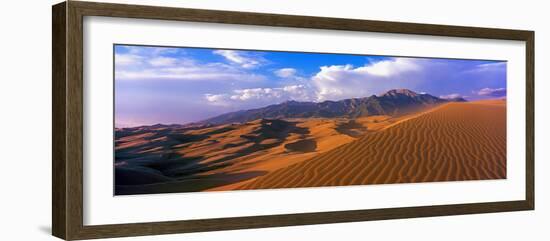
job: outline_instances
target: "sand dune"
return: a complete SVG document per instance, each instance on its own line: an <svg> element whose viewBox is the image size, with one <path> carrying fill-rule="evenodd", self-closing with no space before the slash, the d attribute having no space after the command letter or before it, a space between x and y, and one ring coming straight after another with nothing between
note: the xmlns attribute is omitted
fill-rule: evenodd
<svg viewBox="0 0 550 241"><path fill-rule="evenodd" d="M258 177L285 167L308 160L315 156L355 140L369 131L374 131L391 124L398 120L387 116L373 116L353 120L342 118L327 119L323 118L313 118L278 120L257 120L247 123L222 125L202 128L196 127L190 128L173 127L167 126L118 129L115 145L116 155L116 194L135 194L142 193L232 190L253 181Z"/></svg>
<svg viewBox="0 0 550 241"><path fill-rule="evenodd" d="M331 186L445 181L499 179L506 178L506 100L495 100L464 103L448 103L431 110L379 128L380 131L369 133L349 143L301 162L288 166L258 177L236 188L241 189L252 189Z"/></svg>
<svg viewBox="0 0 550 241"><path fill-rule="evenodd" d="M351 119L343 118L325 118L261 119L245 123L190 127L157 125L153 126L117 129L115 145L116 154L115 169L116 194L126 194L278 188L397 183L493 179L506 178L506 100L488 100L468 103L448 103L405 116L370 116Z"/></svg>

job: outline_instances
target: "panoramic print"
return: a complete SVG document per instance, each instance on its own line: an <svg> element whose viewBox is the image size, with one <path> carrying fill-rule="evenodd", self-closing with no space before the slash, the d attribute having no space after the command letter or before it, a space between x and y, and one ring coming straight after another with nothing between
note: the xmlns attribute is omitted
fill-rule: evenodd
<svg viewBox="0 0 550 241"><path fill-rule="evenodd" d="M506 61L384 56L370 55L242 50L182 47L164 47L129 45L114 45L114 195L246 190L383 184L506 179Z"/></svg>

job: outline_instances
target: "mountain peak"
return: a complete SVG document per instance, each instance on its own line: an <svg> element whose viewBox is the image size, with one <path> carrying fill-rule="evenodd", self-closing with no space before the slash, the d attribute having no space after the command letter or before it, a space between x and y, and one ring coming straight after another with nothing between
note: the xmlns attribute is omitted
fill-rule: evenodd
<svg viewBox="0 0 550 241"><path fill-rule="evenodd" d="M455 102L467 102L467 100L462 97L457 97L453 98L447 99L448 101Z"/></svg>
<svg viewBox="0 0 550 241"><path fill-rule="evenodd" d="M416 92L406 89L392 89L379 96L374 95L369 97L345 99L337 101L309 102L302 102L290 100L279 104L275 104L260 108L227 113L204 120L198 123L206 123L215 125L219 124L236 123L243 123L259 119L305 118L354 118L366 116L381 115L387 115L396 116L410 113L431 106L444 103L449 101L427 94L417 94Z"/></svg>
<svg viewBox="0 0 550 241"><path fill-rule="evenodd" d="M291 99L290 100L286 100L281 103L282 104L292 104L297 103L299 102Z"/></svg>
<svg viewBox="0 0 550 241"><path fill-rule="evenodd" d="M382 96L392 96L403 95L411 97L415 97L419 95L415 92L408 89L393 89L384 93Z"/></svg>

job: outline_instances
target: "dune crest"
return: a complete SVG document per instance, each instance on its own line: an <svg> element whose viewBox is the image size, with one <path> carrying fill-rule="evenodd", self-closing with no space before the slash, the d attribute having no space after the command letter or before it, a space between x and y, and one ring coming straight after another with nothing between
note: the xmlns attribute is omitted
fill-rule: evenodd
<svg viewBox="0 0 550 241"><path fill-rule="evenodd" d="M448 103L414 117L406 119L381 131L370 133L354 141L302 162L278 170L257 178L238 189L254 189L332 186L403 183L499 179L506 178L506 108L505 101L495 102L481 101L464 103Z"/></svg>

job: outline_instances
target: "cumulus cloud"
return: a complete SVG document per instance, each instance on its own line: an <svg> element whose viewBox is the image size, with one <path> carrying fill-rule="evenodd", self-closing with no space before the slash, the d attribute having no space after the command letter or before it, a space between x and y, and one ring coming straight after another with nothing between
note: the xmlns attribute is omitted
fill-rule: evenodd
<svg viewBox="0 0 550 241"><path fill-rule="evenodd" d="M506 88L494 88L496 89L490 88L484 88L478 91L477 90L477 94L481 96L482 96L501 97L506 96Z"/></svg>
<svg viewBox="0 0 550 241"><path fill-rule="evenodd" d="M410 83L408 73L421 71L422 66L413 59L407 58L397 58L381 61L363 66L355 67L352 65L340 65L322 66L319 71L305 82L304 78L296 75L296 70L293 68L282 68L274 72L278 77L293 79L294 83L283 87L238 89L229 94L221 94L204 96L208 101L216 104L223 103L230 101L255 101L257 104L266 102L273 103L287 100L310 101L315 101L336 100L348 98L368 96L374 94L378 94L396 86L407 88Z"/></svg>
<svg viewBox="0 0 550 241"><path fill-rule="evenodd" d="M231 98L233 100L240 100L245 101L253 99L259 100L269 98L280 98L282 93L283 92L270 88L253 88L249 89L235 90L235 95L232 95Z"/></svg>
<svg viewBox="0 0 550 241"><path fill-rule="evenodd" d="M205 98L208 102L209 103L213 105L224 106L228 106L230 103L226 100L228 100L228 95L226 94L205 94Z"/></svg>
<svg viewBox="0 0 550 241"><path fill-rule="evenodd" d="M418 72L422 70L422 65L414 59L406 58L396 58L394 59L386 60L355 68L353 65L340 65L322 66L319 72L312 77L312 82L317 89L317 100L322 101L328 99L337 99L366 96L382 92L393 86L400 86L403 88L410 88L414 86L404 78L405 74L412 72ZM409 74L406 78L410 78Z"/></svg>
<svg viewBox="0 0 550 241"><path fill-rule="evenodd" d="M442 99L452 99L464 97L460 94L457 93L453 93L451 94L444 95L438 96Z"/></svg>
<svg viewBox="0 0 550 241"><path fill-rule="evenodd" d="M362 67L356 69L356 71L361 72L367 73L371 75L388 77L398 75L404 72L415 71L419 70L420 66L416 63L415 63L413 59L403 58L396 58L396 59L377 62L373 64Z"/></svg>
<svg viewBox="0 0 550 241"><path fill-rule="evenodd" d="M210 103L214 105L228 105L232 103L251 102L259 102L261 103L266 102L271 103L280 102L288 100L308 101L312 101L311 91L305 85L288 85L288 86L269 88L253 88L232 90L234 91L230 94L206 94L205 99Z"/></svg>
<svg viewBox="0 0 550 241"><path fill-rule="evenodd" d="M276 75L282 78L289 78L295 76L296 72L297 72L296 69L292 68L284 68L274 71L274 72Z"/></svg>
<svg viewBox="0 0 550 241"><path fill-rule="evenodd" d="M279 103L289 100L321 102L327 100L337 100L381 94L391 89L402 88L422 91L445 98L454 98L461 97L459 93L470 94L473 100L506 95L506 88L484 88L506 86L506 62L394 57L360 57L315 59L319 56L304 56L304 64L293 65L293 54L276 52L265 54L261 52L251 51L181 48L162 48L138 46L116 46L115 47L115 75L117 95L125 97L117 99L117 111L131 113L117 117L117 124L122 120L127 121L134 113L144 120L157 116L165 122L180 121L195 121L226 112L251 109ZM144 88L130 88L137 85Z"/></svg>
<svg viewBox="0 0 550 241"><path fill-rule="evenodd" d="M257 67L261 65L263 61L263 59L250 56L244 51L226 50L216 50L212 53L225 57L224 58L232 63L236 64L243 68L248 69L256 68Z"/></svg>

